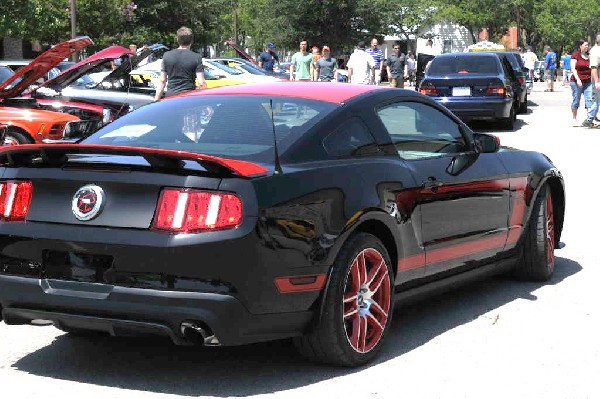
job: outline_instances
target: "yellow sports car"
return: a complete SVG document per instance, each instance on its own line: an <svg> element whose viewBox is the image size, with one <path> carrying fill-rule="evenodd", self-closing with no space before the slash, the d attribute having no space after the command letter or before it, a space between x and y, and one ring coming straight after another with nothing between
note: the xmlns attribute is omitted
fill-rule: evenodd
<svg viewBox="0 0 600 399"><path fill-rule="evenodd" d="M137 87L147 87L156 88L160 76L161 60L158 60L146 65L142 68L137 69L130 72L132 86ZM244 81L229 79L223 76L215 74L209 69L205 67L204 74L208 89L221 86L236 85L245 83Z"/></svg>

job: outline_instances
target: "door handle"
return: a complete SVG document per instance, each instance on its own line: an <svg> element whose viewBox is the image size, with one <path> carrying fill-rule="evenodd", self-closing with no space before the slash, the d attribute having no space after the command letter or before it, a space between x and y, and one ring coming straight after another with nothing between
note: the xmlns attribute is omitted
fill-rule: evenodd
<svg viewBox="0 0 600 399"><path fill-rule="evenodd" d="M429 189L430 190L435 191L444 184L443 182L438 180L434 177L429 177L427 180L422 183L422 187L425 189Z"/></svg>

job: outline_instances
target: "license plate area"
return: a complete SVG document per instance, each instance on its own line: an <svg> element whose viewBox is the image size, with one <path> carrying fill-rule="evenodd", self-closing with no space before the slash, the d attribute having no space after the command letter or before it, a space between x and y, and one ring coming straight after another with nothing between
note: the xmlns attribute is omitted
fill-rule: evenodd
<svg viewBox="0 0 600 399"><path fill-rule="evenodd" d="M78 253L74 252L45 250L43 251L42 274L42 278L81 282L96 283L107 283L107 272L112 266L114 257L105 255L94 255Z"/></svg>
<svg viewBox="0 0 600 399"><path fill-rule="evenodd" d="M455 96L471 96L471 88L469 87L453 87L452 90L452 95Z"/></svg>

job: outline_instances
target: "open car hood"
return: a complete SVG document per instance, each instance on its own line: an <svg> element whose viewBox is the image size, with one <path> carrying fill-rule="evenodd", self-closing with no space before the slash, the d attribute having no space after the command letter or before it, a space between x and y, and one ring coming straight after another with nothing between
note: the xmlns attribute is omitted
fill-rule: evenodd
<svg viewBox="0 0 600 399"><path fill-rule="evenodd" d="M237 44L230 40L229 40L225 42L227 44L234 49L234 50L238 55L239 57L247 60L253 63L253 64L257 64L257 62L247 53L239 46Z"/></svg>
<svg viewBox="0 0 600 399"><path fill-rule="evenodd" d="M11 77L0 84L0 100L17 96L43 76L54 67L74 53L94 42L88 37L79 37L58 44L41 54L27 65L20 69ZM17 84L12 85L12 83L20 79Z"/></svg>
<svg viewBox="0 0 600 399"><path fill-rule="evenodd" d="M40 87L48 87L59 91L63 88L68 86L82 76L88 73L100 65L108 62L125 55L130 55L134 57L135 53L128 49L120 46L110 46L77 63L57 76L43 83Z"/></svg>
<svg viewBox="0 0 600 399"><path fill-rule="evenodd" d="M111 81L118 80L123 78L128 79L131 71L136 68L139 63L149 56L160 50L169 49L161 43L156 43L143 50L138 54L128 59L129 60L124 60L118 67L104 78L103 81Z"/></svg>

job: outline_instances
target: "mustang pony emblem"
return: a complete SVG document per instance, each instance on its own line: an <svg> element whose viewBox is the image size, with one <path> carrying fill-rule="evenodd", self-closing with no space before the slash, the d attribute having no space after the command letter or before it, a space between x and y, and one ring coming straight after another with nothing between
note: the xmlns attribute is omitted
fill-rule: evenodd
<svg viewBox="0 0 600 399"><path fill-rule="evenodd" d="M104 204L104 192L99 186L93 185L86 185L77 190L72 199L72 211L76 218L82 221L87 221L92 219L98 215L102 209Z"/></svg>

